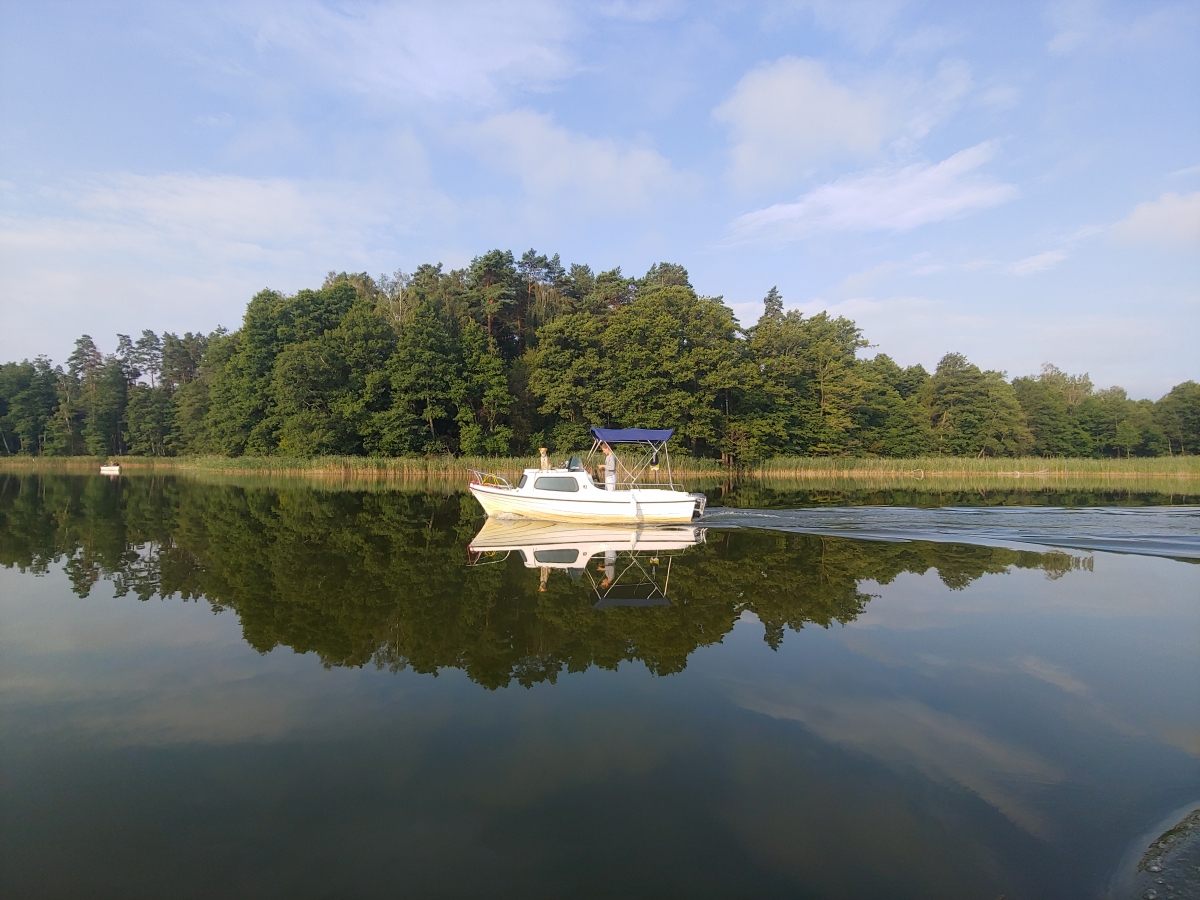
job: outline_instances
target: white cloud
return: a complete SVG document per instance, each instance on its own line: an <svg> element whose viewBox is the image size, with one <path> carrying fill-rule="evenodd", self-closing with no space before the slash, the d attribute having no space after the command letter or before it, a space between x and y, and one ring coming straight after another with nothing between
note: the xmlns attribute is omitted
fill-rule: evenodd
<svg viewBox="0 0 1200 900"><path fill-rule="evenodd" d="M1130 216L1115 225L1113 231L1119 239L1132 243L1146 243L1180 247L1200 247L1200 190L1189 194L1165 193L1158 200L1139 204Z"/></svg>
<svg viewBox="0 0 1200 900"><path fill-rule="evenodd" d="M264 253L277 246L294 246L296 241L307 244L329 238L332 229L341 230L356 218L337 214L338 198L346 186L306 185L284 178L256 179L225 175L212 176L169 174L153 176L129 175L115 177L92 187L78 198L79 208L99 220L121 226L154 231L160 241L181 240L200 245L220 243Z"/></svg>
<svg viewBox="0 0 1200 900"><path fill-rule="evenodd" d="M931 77L905 77L879 76L854 88L836 82L819 61L786 57L745 74L728 98L712 112L714 119L728 127L732 147L729 175L740 189L791 185L819 164L848 158L861 161L878 154L886 143L895 156L909 156L933 129L952 117L974 85L970 66L961 59L943 59Z"/></svg>
<svg viewBox="0 0 1200 900"><path fill-rule="evenodd" d="M909 34L896 40L894 46L899 52L914 53L929 53L942 50L963 42L963 34L956 30L939 26L924 26Z"/></svg>
<svg viewBox="0 0 1200 900"><path fill-rule="evenodd" d="M669 161L654 150L646 147L620 145L614 140L581 135L555 124L551 116L525 110L496 115L463 131L464 140L489 163L518 177L528 198L535 198L543 212L553 208L545 202L551 198L568 199L574 214L586 212L615 213L643 206L658 194L688 189L691 179L673 169Z"/></svg>
<svg viewBox="0 0 1200 900"><path fill-rule="evenodd" d="M34 213L13 202L0 218L0 304L7 327L0 330L0 358L19 358L46 351L60 359L68 338L85 331L96 336L145 328L204 328L237 324L247 299L267 285L287 291L313 284L330 268L379 271L395 264L396 238L440 226L458 214L451 204L424 184L413 161L414 185L372 184L181 173L106 176L39 191Z"/></svg>
<svg viewBox="0 0 1200 900"><path fill-rule="evenodd" d="M686 5L680 0L613 0L603 4L598 8L601 15L616 19L640 22L651 22L675 18L682 14L686 9Z"/></svg>
<svg viewBox="0 0 1200 900"><path fill-rule="evenodd" d="M995 154L994 145L989 142L959 152L939 163L930 165L913 164L898 170L879 170L844 178L811 191L793 203L779 204L738 217L731 226L734 241L766 240L777 241L801 239L819 231L909 230L920 226L959 217L971 211L995 206L1016 197L1016 188L974 173Z"/></svg>
<svg viewBox="0 0 1200 900"><path fill-rule="evenodd" d="M733 141L731 174L738 186L751 187L789 180L798 169L828 157L843 154L862 157L878 151L887 129L883 97L855 91L833 81L821 63L813 60L787 57L749 72L738 82L731 96L714 110L714 119L729 127Z"/></svg>
<svg viewBox="0 0 1200 900"><path fill-rule="evenodd" d="M1195 376L1188 336L1200 328L1196 308L1164 303L1159 307L1142 302L1136 293L1118 288L1119 303L1079 291L1093 306L1084 313L1071 288L1058 285L1042 288L1034 284L1015 292L1009 278L997 278L994 291L976 276L970 280L928 287L926 297L902 293L903 285L890 281L890 274L903 275L899 267L894 272L864 273L845 284L846 299L793 300L788 304L811 316L822 311L854 319L868 336L880 341L880 349L905 366L920 362L931 370L946 351L960 351L981 367L1008 371L1012 375L1036 372L1047 359L1069 372L1089 372L1096 385L1121 384L1136 398L1158 399L1173 385ZM1120 312L1106 312L1108 306L1119 306ZM974 297L973 302L961 303L962 296Z"/></svg>
<svg viewBox="0 0 1200 900"><path fill-rule="evenodd" d="M948 59L942 61L934 77L926 81L918 81L908 86L903 100L897 99L895 104L909 109L901 144L913 144L928 135L937 125L946 120L959 108L963 99L971 90L973 83L970 67L962 60Z"/></svg>
<svg viewBox="0 0 1200 900"><path fill-rule="evenodd" d="M786 6L809 13L818 26L838 34L859 50L867 51L879 46L893 30L895 21L904 4L904 0L791 0Z"/></svg>
<svg viewBox="0 0 1200 900"><path fill-rule="evenodd" d="M1018 105L1020 98L1020 93L1017 88L1006 84L993 84L979 95L976 102L981 106L992 107L998 109L1011 109Z"/></svg>
<svg viewBox="0 0 1200 900"><path fill-rule="evenodd" d="M1008 273L1019 276L1025 276L1039 273L1047 270L1055 266L1068 256L1062 251L1046 251L1022 259L1011 264L1008 268Z"/></svg>
<svg viewBox="0 0 1200 900"><path fill-rule="evenodd" d="M939 263L930 263L913 268L909 274L920 277L941 274L947 270L947 265Z"/></svg>
<svg viewBox="0 0 1200 900"><path fill-rule="evenodd" d="M1154 9L1151 4L1107 4L1097 0L1060 0L1047 6L1046 16L1055 33L1047 45L1053 53L1064 54L1084 48L1096 50L1161 48L1164 43L1190 40L1199 19L1195 3L1160 4Z"/></svg>
<svg viewBox="0 0 1200 900"><path fill-rule="evenodd" d="M7 217L0 232L0 247L11 252L47 251L106 255L116 251L144 257L213 252L213 262L225 263L277 255L293 258L314 252L345 253L370 243L370 233L382 227L401 232L412 231L431 215L446 214L450 205L434 192L356 183L181 173L155 175L119 174L44 192L44 196L57 199L58 213L31 218Z"/></svg>
<svg viewBox="0 0 1200 900"><path fill-rule="evenodd" d="M488 105L495 102L510 88L544 89L574 69L565 44L575 28L567 5L549 0L465 0L411 0L396 4L355 0L335 5L311 2L256 5L238 9L234 16L254 30L258 49L280 48L299 54L307 62L352 89L403 101L415 95L434 100L453 99Z"/></svg>
<svg viewBox="0 0 1200 900"><path fill-rule="evenodd" d="M1112 25L1099 15L1098 4L1093 0L1067 0L1049 5L1047 15L1051 25L1057 30L1048 44L1050 50L1057 53L1069 52L1084 44L1109 43L1112 38Z"/></svg>

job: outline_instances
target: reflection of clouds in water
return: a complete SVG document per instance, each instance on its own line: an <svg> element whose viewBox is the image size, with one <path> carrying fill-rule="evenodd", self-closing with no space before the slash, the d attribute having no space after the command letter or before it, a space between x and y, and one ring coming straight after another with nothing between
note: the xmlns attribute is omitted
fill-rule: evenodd
<svg viewBox="0 0 1200 900"><path fill-rule="evenodd" d="M954 592L937 583L931 574L902 573L885 585L868 579L860 582L860 590L877 596L855 620L855 628L880 627L895 631L914 631L974 624L989 615L1007 621L1019 616L1067 615L1109 619L1159 620L1165 624L1194 619L1196 564L1173 560L1096 552L1092 571L1075 570L1063 578L1048 582L1043 571L1030 569L1010 569L1004 574L985 574L961 592Z"/></svg>
<svg viewBox="0 0 1200 900"><path fill-rule="evenodd" d="M1049 582L1036 570L1011 570L1003 576L985 576L958 593L939 585L933 575L902 574L886 586L864 581L860 588L879 594L851 626L833 635L851 653L892 670L904 670L929 678L950 678L965 685L975 676L1006 681L1006 691L1026 694L1030 703L1056 706L1060 716L1085 717L1122 737L1174 747L1193 756L1200 756L1200 734L1180 727L1180 704L1195 710L1195 647L1200 628L1194 601L1196 566L1185 562L1097 552L1094 569L1102 584L1090 572ZM1058 688L1058 695L1031 691L1027 678ZM1071 636L1090 633L1093 650L1084 652ZM943 638L916 637L916 632L944 632ZM1030 653L1032 634L1037 634L1037 653ZM1122 673L1117 683L1112 680L1114 666ZM1107 643L1110 656L1098 648Z"/></svg>
<svg viewBox="0 0 1200 900"><path fill-rule="evenodd" d="M526 808L535 798L548 797L571 786L631 775L646 775L665 764L681 735L640 710L625 707L609 709L583 708L567 710L560 708L547 720L544 709L523 707L518 719L507 722L514 727L509 735L501 735L494 745L459 776L464 781L458 786L477 802L500 808Z"/></svg>
<svg viewBox="0 0 1200 900"><path fill-rule="evenodd" d="M1064 668L1034 656L1028 656L1014 661L1017 670L1046 683L1056 686L1069 693L1084 694L1088 693L1088 687Z"/></svg>
<svg viewBox="0 0 1200 900"><path fill-rule="evenodd" d="M1060 716L1086 717L1126 739L1137 739L1160 743L1180 750L1192 756L1200 757L1200 730L1191 730L1146 710L1141 704L1130 705L1126 697L1109 697L1106 702L1067 669L1036 656L1014 657L989 661L980 661L970 656L975 647L964 648L964 656L960 658L924 653L906 655L903 650L891 650L874 643L861 634L845 637L844 645L857 655L891 669L907 669L925 677L951 677L962 683L971 675L982 675L996 680L1027 676L1060 689L1066 696L1059 695L1057 700L1041 693L1042 702L1058 703ZM1019 686L1010 680L1009 691L1020 691ZM1123 709L1113 709L1123 700L1127 701Z"/></svg>
<svg viewBox="0 0 1200 900"><path fill-rule="evenodd" d="M132 596L115 597L115 585L105 578L93 585L87 598L74 596L69 579L57 563L46 574L33 578L14 569L0 568L0 646L6 654L42 655L55 654L68 658L84 655L98 659L110 653L128 652L132 636L138 636L145 644L159 649L241 644L241 628L236 616L216 615L206 601L191 602L174 598L164 601L156 598L143 602Z"/></svg>
<svg viewBox="0 0 1200 900"><path fill-rule="evenodd" d="M53 733L105 749L197 743L212 745L282 741L356 732L403 718L403 739L389 743L392 775L413 769L432 736L465 712L476 728L513 729L510 737L502 737L458 785L479 802L501 808L522 806L531 798L619 773L648 773L669 752L668 737L630 710L576 709L543 722L544 709L521 707L524 692L512 697L479 694L474 684L452 704L444 702L449 681L467 682L461 673L445 671L435 684L426 676L413 677L321 666L312 654L296 654L284 646L262 655L246 644L237 615L214 616L207 604L144 602L100 592L84 602L69 595L62 572L52 572L23 597L8 593L0 607L0 710L7 740L37 739ZM524 712L513 718L514 703ZM382 690L366 687L374 679Z"/></svg>
<svg viewBox="0 0 1200 900"><path fill-rule="evenodd" d="M1193 757L1200 758L1200 727L1194 726L1186 726L1175 723L1162 723L1160 733L1165 743L1183 751Z"/></svg>
<svg viewBox="0 0 1200 900"><path fill-rule="evenodd" d="M355 674L332 675L306 659L292 665L273 660L269 671L257 670L251 665L222 665L206 653L176 654L173 662L113 671L101 677L89 671L4 683L0 688L0 702L9 739L18 733L32 735L51 731L72 733L108 747L155 745L195 742L214 744L280 740L310 728L340 727L377 712L382 708L354 686Z"/></svg>
<svg viewBox="0 0 1200 900"><path fill-rule="evenodd" d="M1161 728L1135 725L1119 712L1113 710L1093 694L1089 686L1073 676L1067 669L1035 656L1027 656L1011 660L996 671L1003 675L1018 673L1056 687L1072 697L1062 698L1063 710L1086 716L1126 738L1153 740L1171 744L1161 733Z"/></svg>
<svg viewBox="0 0 1200 900"><path fill-rule="evenodd" d="M1044 840L1052 837L1050 825L1033 807L1029 795L1041 787L1061 782L1064 776L1056 765L1025 749L990 737L971 724L911 700L836 697L799 688L778 689L744 688L737 692L736 701L744 708L776 718L800 722L826 741L875 757L896 768L912 767L935 781L954 783L969 789L1019 827Z"/></svg>
<svg viewBox="0 0 1200 900"><path fill-rule="evenodd" d="M953 669L975 672L995 676L1004 676L1020 673L1056 687L1067 693L1086 695L1089 691L1088 686L1073 676L1069 670L1039 657L1030 655L998 662L982 662L971 659L961 659L927 653L917 654L907 661L900 654L889 654L887 662L891 667L907 666L928 675L941 674ZM866 642L856 642L854 649L881 662L877 654L872 654Z"/></svg>
<svg viewBox="0 0 1200 900"><path fill-rule="evenodd" d="M335 727L373 713L377 702L355 685L362 673L324 670L311 655L297 656L284 647L264 657L246 644L236 615L214 616L207 604L139 600L95 593L84 601L71 596L62 572L53 571L38 580L0 569L0 586L19 585L20 590L0 593L0 709L7 737L71 731L110 747L199 742L214 744L277 740L314 725Z"/></svg>

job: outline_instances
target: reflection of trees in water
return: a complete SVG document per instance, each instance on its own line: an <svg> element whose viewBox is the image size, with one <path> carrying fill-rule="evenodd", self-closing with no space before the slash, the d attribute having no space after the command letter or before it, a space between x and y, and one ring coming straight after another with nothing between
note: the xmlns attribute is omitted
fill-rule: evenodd
<svg viewBox="0 0 1200 900"><path fill-rule="evenodd" d="M76 593L84 597L101 577L113 581L119 595L204 598L216 609L237 612L248 644L263 652L281 645L318 654L326 666L376 665L428 673L455 666L486 687L554 681L558 673L639 660L658 675L679 672L694 649L721 641L744 611L762 620L770 646L779 647L786 629L853 621L872 598L858 587L864 580L887 583L902 573L936 571L945 585L958 590L984 574L1019 568L1042 568L1050 578L1091 563L1089 558L957 544L871 542L788 533L709 531L708 542L674 558L669 607L594 609L590 585L555 571L541 593L538 575L514 556L501 564L468 568L466 547L479 525L475 504L463 495L327 492L308 488L252 489L159 478L112 482L102 478L28 476L0 481L0 563L40 574L62 561Z"/></svg>

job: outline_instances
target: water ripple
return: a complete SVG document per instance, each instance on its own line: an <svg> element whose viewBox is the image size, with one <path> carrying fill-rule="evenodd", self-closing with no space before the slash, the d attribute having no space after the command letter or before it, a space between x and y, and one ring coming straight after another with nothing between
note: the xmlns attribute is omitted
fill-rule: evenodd
<svg viewBox="0 0 1200 900"><path fill-rule="evenodd" d="M712 528L747 528L785 531L883 541L908 541L969 542L993 544L1034 544L1064 548L1106 551L1200 561L1200 507L1099 507L1079 508L1027 507L952 507L929 509L890 507L840 507L785 510L765 509L713 508L697 523Z"/></svg>

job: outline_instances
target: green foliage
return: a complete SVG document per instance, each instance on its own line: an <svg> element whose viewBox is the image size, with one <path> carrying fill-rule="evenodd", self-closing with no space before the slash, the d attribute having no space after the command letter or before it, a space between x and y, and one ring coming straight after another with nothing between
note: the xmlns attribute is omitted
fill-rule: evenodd
<svg viewBox="0 0 1200 900"><path fill-rule="evenodd" d="M840 317L832 320L825 312L806 320L798 311L784 312L777 293L766 298L764 315L750 333L749 350L767 382L784 398L782 427L786 435L781 452L823 455L848 451L856 444L855 433L859 428L852 413L862 405L866 383L855 353L868 344L853 321Z"/></svg>
<svg viewBox="0 0 1200 900"><path fill-rule="evenodd" d="M388 367L393 404L383 412L379 432L381 449L390 453L443 452L448 450L439 435L439 424L444 435L446 420L451 417L452 388L459 372L451 327L444 312L429 302L420 306L406 325Z"/></svg>
<svg viewBox="0 0 1200 900"><path fill-rule="evenodd" d="M604 360L599 392L604 411L603 421L589 423L635 427L675 426L683 445L696 455L715 455L720 452L724 418L735 413L729 397L748 376L735 336L737 324L730 310L717 298L698 297L689 287L670 283L612 312L602 337Z"/></svg>
<svg viewBox="0 0 1200 900"><path fill-rule="evenodd" d="M1033 442L1014 389L999 371L982 371L960 354L950 353L943 357L925 389L934 441L934 449L940 453L961 456L987 456L1020 455L1028 451Z"/></svg>
<svg viewBox="0 0 1200 900"><path fill-rule="evenodd" d="M742 468L779 455L913 457L931 453L961 456L1136 457L1200 453L1200 385L1185 381L1156 403L1131 400L1120 387L1096 391L1087 375L1069 375L1047 363L1040 374L1007 381L1003 373L982 370L957 353L945 356L932 377L920 365L903 368L884 354L861 360L867 340L851 319L787 311L778 288L768 290L761 320L744 331L722 299L697 295L683 265L659 261L642 278L626 278L619 267L601 272L529 249L519 257L494 249L447 273L439 263L375 279L365 273L330 272L320 288L288 296L266 289L252 298L237 332L118 335L116 353L105 355L89 335L81 336L62 371L45 359L0 365L0 454L281 456L520 455L546 444L561 452L586 447L591 426L662 426L678 430L677 451Z"/></svg>
<svg viewBox="0 0 1200 900"><path fill-rule="evenodd" d="M1082 387L1088 376L1075 379L1063 376L1055 367L1047 365L1039 377L1030 376L1014 379L1013 387L1024 414L1033 439L1032 451L1037 455L1050 456L1074 456L1090 454L1092 448L1091 436L1081 423L1080 406L1091 392L1090 380Z"/></svg>
<svg viewBox="0 0 1200 900"><path fill-rule="evenodd" d="M902 369L884 353L879 355L861 365L862 389L860 403L852 411L853 434L858 446L868 454L889 457L913 457L921 455L931 449L933 438L929 418L921 402L921 393L929 376L920 365Z"/></svg>
<svg viewBox="0 0 1200 900"><path fill-rule="evenodd" d="M639 296L645 296L655 291L669 287L680 287L692 289L687 270L681 265L665 262L652 265L645 276L636 282L637 291Z"/></svg>
<svg viewBox="0 0 1200 900"><path fill-rule="evenodd" d="M1174 387L1165 397L1156 404L1155 414L1157 422L1163 430L1168 452L1173 454L1177 451L1181 453L1194 454L1200 453L1200 384L1194 381L1188 381Z"/></svg>
<svg viewBox="0 0 1200 900"><path fill-rule="evenodd" d="M57 387L63 373L51 367L50 360L39 356L34 362L0 364L0 442L5 456L23 453L31 456L44 451L46 431L54 415L58 400Z"/></svg>
<svg viewBox="0 0 1200 900"><path fill-rule="evenodd" d="M468 319L462 326L459 342L462 354L461 370L452 383L451 399L457 408L455 419L459 429L458 452L470 455L502 455L508 453L514 432L504 421L513 401L504 365L494 341L489 341L482 327Z"/></svg>
<svg viewBox="0 0 1200 900"><path fill-rule="evenodd" d="M468 293L472 309L486 325L487 335L491 339L511 345L513 337L519 339L519 317L515 315L519 278L511 251L493 250L473 260L468 273Z"/></svg>
<svg viewBox="0 0 1200 900"><path fill-rule="evenodd" d="M1090 394L1080 404L1079 415L1082 425L1091 437L1095 454L1106 456L1147 456L1164 455L1168 452L1167 440L1163 426L1155 420L1153 404L1148 401L1132 401L1121 387L1114 387Z"/></svg>
<svg viewBox="0 0 1200 900"><path fill-rule="evenodd" d="M727 439L733 434L743 441L756 440L758 432L745 428L746 395L757 385L758 374L745 356L731 311L718 299L697 296L692 288L668 283L611 310L603 317L581 312L565 316L539 330L537 354L529 381L530 390L542 399L541 412L557 420L553 433L555 448L565 450L586 445L589 426L676 427L684 447L696 455L719 455L728 451Z"/></svg>
<svg viewBox="0 0 1200 900"><path fill-rule="evenodd" d="M137 375L127 368L127 357L132 345L125 335L119 335L118 347L125 355L104 356L89 335L82 335L67 360L67 370L59 385L59 411L47 436L47 452L68 455L86 451L92 456L106 456L126 451L122 430L130 380Z"/></svg>
<svg viewBox="0 0 1200 900"><path fill-rule="evenodd" d="M161 386L152 387L139 383L131 389L125 414L128 452L135 455L156 456L167 456L174 445L174 412L169 391Z"/></svg>
<svg viewBox="0 0 1200 900"><path fill-rule="evenodd" d="M608 424L604 415L605 399L600 396L602 381L607 379L607 370L603 356L602 340L604 331L602 319L588 314L580 313L560 318L539 330L539 345L528 379L529 390L542 401L539 411L547 415L554 421L553 442L554 449L586 446L588 442L588 427Z"/></svg>
<svg viewBox="0 0 1200 900"><path fill-rule="evenodd" d="M161 340L160 359L160 376L162 385L171 390L192 382L198 377L210 342L214 338L223 335L223 330L219 329L210 336L186 332L182 338L172 333L164 333ZM153 332L144 332L143 335L153 335Z"/></svg>

